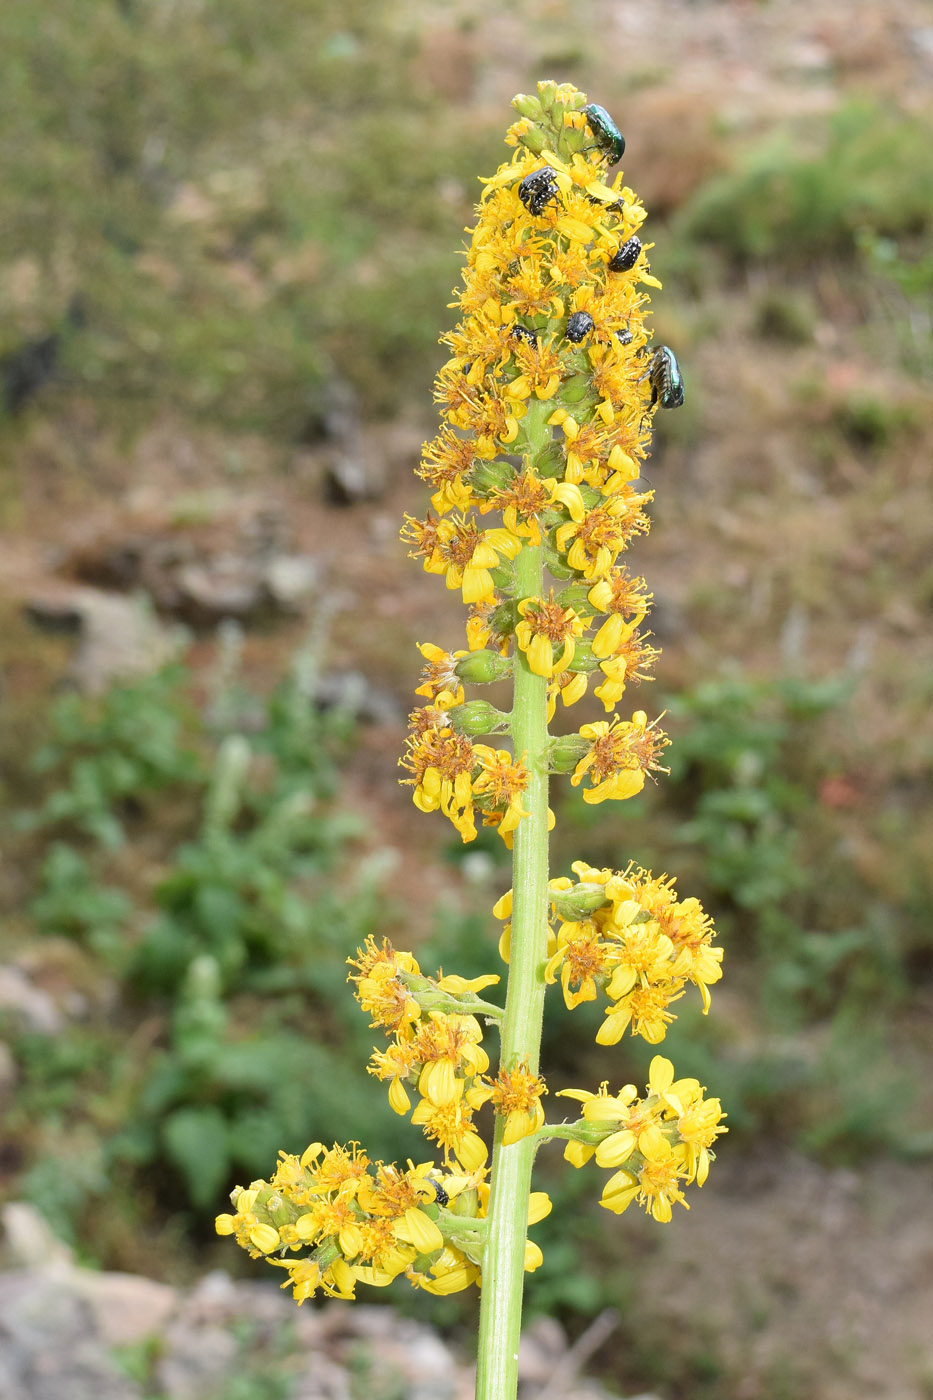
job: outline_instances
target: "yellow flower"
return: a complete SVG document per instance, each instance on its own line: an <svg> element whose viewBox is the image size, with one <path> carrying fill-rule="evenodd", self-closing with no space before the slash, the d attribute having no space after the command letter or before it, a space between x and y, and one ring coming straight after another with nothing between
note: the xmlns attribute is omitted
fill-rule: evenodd
<svg viewBox="0 0 933 1400"><path fill-rule="evenodd" d="M529 1072L526 1061L512 1070L500 1069L496 1081L471 1089L470 1098L474 1106L479 1106L488 1100L492 1102L496 1113L507 1118L502 1141L507 1146L537 1131L544 1124L545 1116L540 1099L547 1091L544 1081Z"/></svg>
<svg viewBox="0 0 933 1400"><path fill-rule="evenodd" d="M518 603L518 611L522 619L515 627L516 643L526 655L530 669L536 674L550 679L568 668L573 660L576 638L582 636L588 621L580 617L572 607L564 607L555 602L552 594L549 600L538 598L525 598ZM554 657L557 646L561 648L559 656Z"/></svg>
<svg viewBox="0 0 933 1400"><path fill-rule="evenodd" d="M528 785L530 776L523 762L517 760L506 750L494 750L484 745L475 745L474 750L479 766L479 772L472 781L472 796L477 808L483 813L483 825L495 827L509 846L511 834L528 813L522 804L522 796Z"/></svg>
<svg viewBox="0 0 933 1400"><path fill-rule="evenodd" d="M486 1146L473 1128L472 1109L462 1098L436 1107L428 1099L422 1099L412 1114L411 1122L417 1126L421 1126L426 1136L439 1144L444 1151L446 1162L451 1153L466 1171L474 1171L483 1166L488 1155Z"/></svg>
<svg viewBox="0 0 933 1400"><path fill-rule="evenodd" d="M411 953L396 951L387 939L383 939L381 947L377 947L373 936L368 936L363 948L357 948L357 959L347 959L349 966L358 968L358 975L348 974L348 980L356 983L355 994L363 1010L372 1016L371 1026L382 1025L392 1032L415 1022L421 1017L420 1007L400 979L400 972L417 973L421 970Z"/></svg>
<svg viewBox="0 0 933 1400"><path fill-rule="evenodd" d="M629 723L615 719L612 723L601 721L582 726L579 733L592 744L590 751L578 764L571 778L572 785L577 786L588 776L591 785L583 790L584 801L592 804L611 799L624 799L641 792L647 771L659 771L658 756L669 741L664 733L648 722L645 712L637 711Z"/></svg>

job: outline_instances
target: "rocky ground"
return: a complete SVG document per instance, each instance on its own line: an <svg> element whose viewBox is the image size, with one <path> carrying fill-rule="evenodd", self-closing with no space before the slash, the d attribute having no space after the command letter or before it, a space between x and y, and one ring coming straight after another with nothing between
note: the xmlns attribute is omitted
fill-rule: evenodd
<svg viewBox="0 0 933 1400"><path fill-rule="evenodd" d="M191 1289L179 1289L139 1276L80 1268L29 1206L8 1205L4 1213L8 1270L0 1275L0 1400L201 1400L260 1400L272 1394L307 1400L471 1400L474 1384L473 1369L429 1326L399 1316L389 1307L334 1302L297 1308L275 1285L234 1281L222 1271L210 1273ZM522 1394L549 1400L610 1400L601 1386L578 1379L579 1369L618 1321L608 1313L571 1349L558 1323L543 1319L526 1331L520 1356Z"/></svg>

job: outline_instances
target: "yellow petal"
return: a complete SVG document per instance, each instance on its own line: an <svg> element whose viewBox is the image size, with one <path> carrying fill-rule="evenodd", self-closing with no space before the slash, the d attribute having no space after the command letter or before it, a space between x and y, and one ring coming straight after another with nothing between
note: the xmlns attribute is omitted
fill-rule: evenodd
<svg viewBox="0 0 933 1400"><path fill-rule="evenodd" d="M551 1213L552 1203L546 1192L531 1192L529 1200L528 1226L533 1225Z"/></svg>
<svg viewBox="0 0 933 1400"><path fill-rule="evenodd" d="M279 1247L280 1239L278 1231L268 1224L256 1224L249 1231L249 1238L251 1243L264 1254L269 1253Z"/></svg>
<svg viewBox="0 0 933 1400"><path fill-rule="evenodd" d="M415 1246L420 1254L428 1254L444 1247L444 1237L438 1226L421 1210L411 1206L394 1228L397 1237Z"/></svg>

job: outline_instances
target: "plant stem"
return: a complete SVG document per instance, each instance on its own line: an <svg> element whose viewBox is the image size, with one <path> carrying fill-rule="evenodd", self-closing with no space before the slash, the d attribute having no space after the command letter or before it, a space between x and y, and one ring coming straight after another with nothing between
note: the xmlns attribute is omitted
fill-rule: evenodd
<svg viewBox="0 0 933 1400"><path fill-rule="evenodd" d="M543 974L547 946L548 796L546 680L530 671L524 652L516 650L514 701L511 729L515 756L524 759L531 778L523 799L528 813L515 830L513 853L513 905L508 989L501 1031L501 1066L510 1070L523 1062L537 1074L545 989ZM517 1391L517 1363L521 1322L528 1207L535 1142L531 1137L503 1147L504 1118L497 1116L492 1156L488 1235L484 1253L475 1400L513 1400ZM516 558L516 598L541 596L543 588L543 547L526 544ZM548 405L532 402L523 425L529 447L533 450L549 435L544 420Z"/></svg>

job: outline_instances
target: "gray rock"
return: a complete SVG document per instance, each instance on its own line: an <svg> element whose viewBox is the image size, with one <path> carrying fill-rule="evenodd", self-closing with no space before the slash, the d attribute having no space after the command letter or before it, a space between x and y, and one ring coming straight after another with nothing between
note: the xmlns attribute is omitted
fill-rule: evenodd
<svg viewBox="0 0 933 1400"><path fill-rule="evenodd" d="M222 1379L235 1367L239 1349L236 1339L230 1332L216 1326L192 1327L178 1322L169 1326L163 1335L164 1353L157 1362L156 1373L157 1381L168 1400L198 1400L213 1392L222 1393Z"/></svg>
<svg viewBox="0 0 933 1400"><path fill-rule="evenodd" d="M87 1270L75 1270L71 1282L75 1292L89 1307L100 1340L107 1347L130 1345L160 1334L176 1308L177 1298L175 1290L169 1286L147 1278L114 1272L97 1273Z"/></svg>
<svg viewBox="0 0 933 1400"><path fill-rule="evenodd" d="M5 1251L8 1259L26 1269L39 1272L50 1272L59 1275L69 1270L73 1263L73 1251L57 1237L48 1223L36 1208L29 1203L12 1201L5 1204L0 1211L0 1222L3 1226ZM0 1275L0 1290L4 1287L9 1275Z"/></svg>
<svg viewBox="0 0 933 1400"><path fill-rule="evenodd" d="M187 564L178 571L176 579L180 597L179 609L185 618L199 625L212 624L227 618L244 620L260 612L264 601L262 570L257 562L238 555L226 554L204 562Z"/></svg>
<svg viewBox="0 0 933 1400"><path fill-rule="evenodd" d="M272 604L282 611L289 613L300 613L309 605L320 580L320 568L316 561L309 555L280 554L272 557L265 565L263 583Z"/></svg>
<svg viewBox="0 0 933 1400"><path fill-rule="evenodd" d="M85 694L100 694L115 680L153 672L168 662L180 650L179 634L161 624L145 596L130 597L86 587L67 587L34 597L25 604L25 612L32 622L46 630L72 632L78 635L78 647L69 669L69 679Z"/></svg>
<svg viewBox="0 0 933 1400"><path fill-rule="evenodd" d="M33 984L21 969L10 965L0 965L0 1010L9 1013L16 1024L45 1035L56 1035L62 1030L64 1019L54 999L49 993Z"/></svg>

